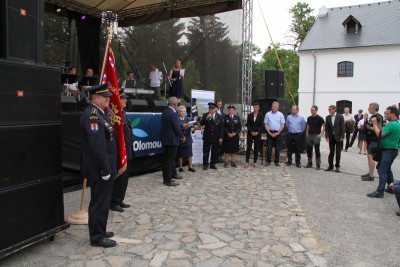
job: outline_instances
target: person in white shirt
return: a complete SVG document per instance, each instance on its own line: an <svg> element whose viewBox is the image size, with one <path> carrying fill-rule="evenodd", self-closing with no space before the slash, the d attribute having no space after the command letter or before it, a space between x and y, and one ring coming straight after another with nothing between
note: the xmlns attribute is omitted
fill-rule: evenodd
<svg viewBox="0 0 400 267"><path fill-rule="evenodd" d="M345 107L343 117L344 117L345 127L345 136L346 140L345 149L345 153L348 150L350 141L350 135L352 131L353 133L354 128L355 120L353 115L349 113L349 108L347 107Z"/></svg>
<svg viewBox="0 0 400 267"><path fill-rule="evenodd" d="M163 76L162 72L158 69L156 65L154 64L155 63L151 64L151 70L149 75L150 85L151 89L154 90L154 95L156 100L161 100L160 88L160 84L161 86L163 80Z"/></svg>

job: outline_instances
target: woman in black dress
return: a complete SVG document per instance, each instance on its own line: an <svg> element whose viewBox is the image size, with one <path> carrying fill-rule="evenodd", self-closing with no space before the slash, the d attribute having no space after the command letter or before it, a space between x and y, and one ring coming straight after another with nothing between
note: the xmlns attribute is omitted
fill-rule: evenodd
<svg viewBox="0 0 400 267"><path fill-rule="evenodd" d="M260 144L260 140L262 131L264 125L263 121L263 117L261 113L259 112L260 106L259 102L254 102L253 105L253 109L254 111L247 116L247 143L246 158L246 162L244 168L248 168L249 166L249 161L252 147L254 142L254 167L257 167L258 152Z"/></svg>
<svg viewBox="0 0 400 267"><path fill-rule="evenodd" d="M224 167L226 168L228 167L229 155L231 155L231 166L235 168L239 167L235 162L236 154L239 150L239 136L242 129L240 120L240 116L234 115L236 108L232 105L228 105L228 114L224 116L224 131L223 146L223 150L225 154L225 162Z"/></svg>
<svg viewBox="0 0 400 267"><path fill-rule="evenodd" d="M172 85L169 89L170 93L169 97L174 96L178 98L178 102L182 97L183 99L184 93L183 82L184 76L183 72L181 68L181 61L176 59L174 67L170 70L169 74L169 78L171 81L171 85Z"/></svg>
<svg viewBox="0 0 400 267"><path fill-rule="evenodd" d="M189 123L190 119L186 117L185 118L186 108L185 106L179 106L177 110L179 115L179 120L181 127L181 128L186 139L186 140L183 144L181 140L177 150L177 155L179 167L179 171L182 172L184 171L183 166L183 158L188 158L188 171L195 172L196 172L192 165L192 155L193 157L192 146L193 141L192 138L191 133L194 128L189 126Z"/></svg>

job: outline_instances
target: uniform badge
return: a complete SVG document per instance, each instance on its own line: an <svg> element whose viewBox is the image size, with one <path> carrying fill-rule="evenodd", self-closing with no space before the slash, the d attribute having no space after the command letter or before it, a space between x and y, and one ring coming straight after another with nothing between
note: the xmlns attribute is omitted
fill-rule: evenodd
<svg viewBox="0 0 400 267"><path fill-rule="evenodd" d="M89 127L91 132L98 132L98 123L90 123L90 127Z"/></svg>

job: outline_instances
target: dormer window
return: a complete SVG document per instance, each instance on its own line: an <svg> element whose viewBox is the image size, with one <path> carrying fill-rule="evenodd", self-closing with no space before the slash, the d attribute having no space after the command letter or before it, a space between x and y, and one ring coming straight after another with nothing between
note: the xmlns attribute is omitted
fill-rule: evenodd
<svg viewBox="0 0 400 267"><path fill-rule="evenodd" d="M353 33L358 33L360 30L362 26L360 22L351 15L341 24L344 26L344 30L346 34Z"/></svg>

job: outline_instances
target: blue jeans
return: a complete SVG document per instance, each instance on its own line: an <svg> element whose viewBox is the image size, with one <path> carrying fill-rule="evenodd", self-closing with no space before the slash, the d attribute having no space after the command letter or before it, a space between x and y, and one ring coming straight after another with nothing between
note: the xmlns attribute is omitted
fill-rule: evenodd
<svg viewBox="0 0 400 267"><path fill-rule="evenodd" d="M382 156L377 166L377 170L379 175L379 184L377 190L380 194L384 194L385 185L386 183L390 184L394 181L393 174L391 168L392 165L394 161L398 154L398 150L397 149L395 150L386 150L382 151Z"/></svg>
<svg viewBox="0 0 400 267"><path fill-rule="evenodd" d="M398 181L396 183L395 182L394 193L396 197L399 208L400 208L400 181Z"/></svg>

